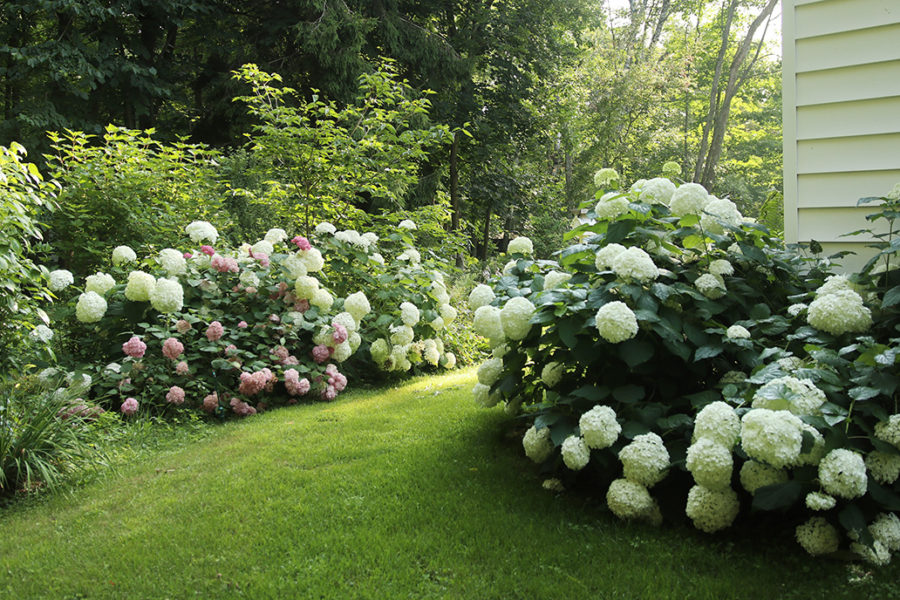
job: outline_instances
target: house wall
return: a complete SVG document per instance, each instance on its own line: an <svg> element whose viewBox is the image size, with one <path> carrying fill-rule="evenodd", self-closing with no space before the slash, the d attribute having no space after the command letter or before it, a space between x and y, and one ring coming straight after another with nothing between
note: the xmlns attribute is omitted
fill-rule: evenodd
<svg viewBox="0 0 900 600"><path fill-rule="evenodd" d="M785 236L788 243L819 241L828 253L846 249L860 253L844 260L844 267L852 269L866 261L865 236L841 237L845 233L873 226L864 219L873 209L855 206L860 197L885 195L900 179L900 0L783 0L783 59Z"/></svg>

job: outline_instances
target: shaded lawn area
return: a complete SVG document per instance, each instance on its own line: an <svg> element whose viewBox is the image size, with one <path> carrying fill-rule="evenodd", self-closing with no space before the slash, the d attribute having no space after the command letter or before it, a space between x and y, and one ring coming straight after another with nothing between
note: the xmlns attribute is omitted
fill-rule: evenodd
<svg viewBox="0 0 900 600"><path fill-rule="evenodd" d="M77 490L0 512L0 597L19 598L640 598L900 598L895 565L879 570L809 557L792 540L790 531L761 531L750 526L713 537L679 524L656 529L621 522L603 509L598 498L547 492L517 440L505 439L503 411L478 409L470 399L473 371L415 380L392 389L348 393L335 403L290 407L219 427L210 437L171 452L163 452Z"/></svg>

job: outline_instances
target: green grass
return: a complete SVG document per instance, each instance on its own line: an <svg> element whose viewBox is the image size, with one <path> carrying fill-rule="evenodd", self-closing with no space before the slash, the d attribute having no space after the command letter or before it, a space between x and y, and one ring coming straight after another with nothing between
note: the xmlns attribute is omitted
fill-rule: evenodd
<svg viewBox="0 0 900 600"><path fill-rule="evenodd" d="M474 375L470 372L417 380L394 389L346 394L336 403L291 407L218 428L211 435L175 450L143 455L139 462L75 490L0 512L0 598L591 598L900 598L894 566L878 571L807 557L786 532L709 536L679 525L658 529L622 523L600 508L599 498L547 492L517 442L503 437L503 411L477 409L468 398Z"/></svg>

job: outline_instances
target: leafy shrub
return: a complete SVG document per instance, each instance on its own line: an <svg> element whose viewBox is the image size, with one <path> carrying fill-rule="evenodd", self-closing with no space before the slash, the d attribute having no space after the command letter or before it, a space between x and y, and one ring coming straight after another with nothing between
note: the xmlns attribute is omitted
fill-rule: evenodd
<svg viewBox="0 0 900 600"><path fill-rule="evenodd" d="M745 222L730 201L715 199L693 183L678 187L662 179L640 182L627 192L600 193L585 222L567 235L576 242L558 253L559 261L532 261L529 240L514 240L509 247L514 258L490 287L478 286L471 294L476 330L491 341L494 356L482 365L474 392L477 402L489 407L502 400L528 429L523 439L526 455L566 479L604 485L608 507L621 518L656 523L683 508L696 527L710 533L729 526L743 509L786 512L785 518L798 524L797 539L812 555L835 552L841 544L837 526L845 530L852 549L871 561L882 562L900 547L900 523L891 511L900 510L897 482L900 468L900 418L897 413L896 338L878 322L892 322L883 309L895 305L895 296L860 288L868 304L882 309L871 312L851 282L787 251L761 227Z"/></svg>

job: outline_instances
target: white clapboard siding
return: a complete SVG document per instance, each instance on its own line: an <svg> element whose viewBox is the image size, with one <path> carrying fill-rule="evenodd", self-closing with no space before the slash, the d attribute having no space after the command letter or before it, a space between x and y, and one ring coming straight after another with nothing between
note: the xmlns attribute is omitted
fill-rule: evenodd
<svg viewBox="0 0 900 600"><path fill-rule="evenodd" d="M841 237L847 232L868 227L878 230L879 225L866 222L865 215L873 212L873 207L856 207L859 197L885 195L900 179L900 0L783 0L785 233L787 243L819 241L827 252L850 249L860 254L844 261L845 268L859 267L867 258L866 239Z"/></svg>

